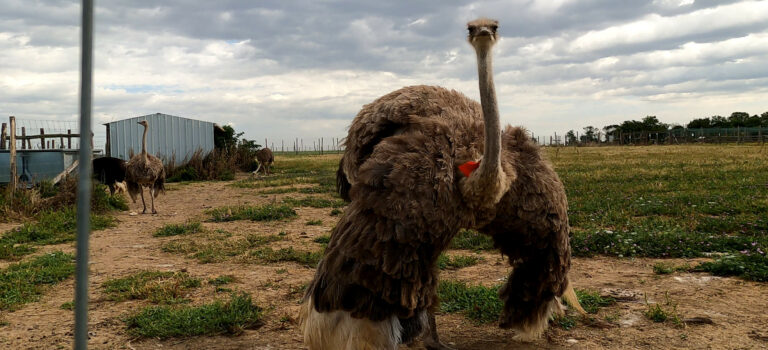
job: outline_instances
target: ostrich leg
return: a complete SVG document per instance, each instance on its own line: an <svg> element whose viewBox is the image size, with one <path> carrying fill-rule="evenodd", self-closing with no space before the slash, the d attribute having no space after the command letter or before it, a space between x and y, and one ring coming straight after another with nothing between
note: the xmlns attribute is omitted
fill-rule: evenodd
<svg viewBox="0 0 768 350"><path fill-rule="evenodd" d="M152 214L157 214L157 211L155 210L154 203L155 191L154 184L150 189L151 208Z"/></svg>
<svg viewBox="0 0 768 350"><path fill-rule="evenodd" d="M260 162L257 166L257 169L252 173L256 175L257 175L259 170L260 170L261 166L261 164Z"/></svg>
<svg viewBox="0 0 768 350"><path fill-rule="evenodd" d="M431 350L455 350L455 349L444 344L439 340L434 313L429 312L428 317L429 333L425 335L424 339L422 340L426 349Z"/></svg>
<svg viewBox="0 0 768 350"><path fill-rule="evenodd" d="M142 189L140 184L140 193L142 201L143 207L142 215L146 213L146 206L143 194L143 187Z"/></svg>

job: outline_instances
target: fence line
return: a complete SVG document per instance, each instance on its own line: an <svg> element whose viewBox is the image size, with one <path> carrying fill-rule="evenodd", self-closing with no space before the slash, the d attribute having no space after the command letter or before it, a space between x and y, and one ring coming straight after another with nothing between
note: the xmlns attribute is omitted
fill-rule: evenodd
<svg viewBox="0 0 768 350"><path fill-rule="evenodd" d="M693 129L683 128L660 131L646 131L624 132L619 131L608 133L599 132L592 135L587 135L576 133L571 136L563 136L556 133L552 136L546 137L531 135L538 144L548 146L558 146L619 145L651 145L701 143L765 143L768 139L768 127L736 127L734 128L699 128Z"/></svg>
<svg viewBox="0 0 768 350"><path fill-rule="evenodd" d="M2 123L2 127L0 133L0 150L7 150L11 148L10 143L10 138L12 130L16 141L21 143L16 148L21 150L34 149L44 150L47 149L79 149L79 136L77 122L47 120L15 119L15 125L11 126L7 123ZM93 140L94 136L91 132L91 147L93 147Z"/></svg>

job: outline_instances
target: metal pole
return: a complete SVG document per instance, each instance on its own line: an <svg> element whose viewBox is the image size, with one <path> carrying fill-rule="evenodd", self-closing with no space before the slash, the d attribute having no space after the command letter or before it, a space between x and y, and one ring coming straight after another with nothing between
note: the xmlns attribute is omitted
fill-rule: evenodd
<svg viewBox="0 0 768 350"><path fill-rule="evenodd" d="M9 119L10 145L9 143L10 173L10 183L9 183L11 198L12 198L18 184L17 168L16 155L16 136L15 132L16 128L16 122L14 116L10 116Z"/></svg>
<svg viewBox="0 0 768 350"><path fill-rule="evenodd" d="M78 172L77 218L75 308L75 338L74 346L75 350L86 350L88 339L88 267L90 220L91 184L92 165L91 158L92 154L90 142L80 142ZM93 49L93 0L82 0L81 57L80 116L80 135L91 135L92 71Z"/></svg>

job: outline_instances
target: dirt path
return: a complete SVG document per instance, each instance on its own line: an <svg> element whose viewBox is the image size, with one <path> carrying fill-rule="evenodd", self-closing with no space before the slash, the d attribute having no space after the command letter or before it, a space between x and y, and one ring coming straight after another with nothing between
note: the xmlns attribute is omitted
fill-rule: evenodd
<svg viewBox="0 0 768 350"><path fill-rule="evenodd" d="M259 195L256 190L234 188L223 182L170 185L170 190L157 201L159 215L131 215L127 212L117 214L118 227L93 233L91 240L90 271L90 349L302 349L301 339L295 323L301 286L311 279L313 270L294 263L262 265L231 262L202 264L181 255L162 252L161 245L173 238L154 238L151 233L163 225L202 217L205 209L227 205L267 203L287 195ZM595 258L575 259L572 277L576 288L595 290L622 298L617 304L602 309L596 318L612 322L590 327L583 322L568 331L553 325L542 340L529 344L511 342L512 333L499 329L494 325L477 325L460 315L439 315L438 326L444 340L461 349L560 348L587 349L650 349L673 348L749 349L768 348L768 285L700 274L681 273L659 276L653 273L652 264L661 260ZM235 276L238 281L230 288L251 293L255 303L266 309L265 326L238 336L196 337L170 340L134 339L127 333L121 317L149 304L144 301L113 302L105 300L102 285L107 280L125 276L141 270L184 271L203 280L227 274ZM73 313L60 307L64 303L72 301L74 282L70 280L48 291L39 302L31 303L16 311L0 315L9 325L0 326L0 349L51 349L72 347ZM285 232L286 241L276 242L275 248L285 245L301 248L311 246L314 238L327 234L336 221L328 209L300 208L298 219L275 223L256 223L240 221L222 224L204 223L207 229L223 228L237 235L252 232L271 234ZM506 263L497 254L483 253L485 261L478 265L443 273L442 277L493 286L509 273ZM711 320L712 324L680 326L651 322L643 314L647 309L644 295L650 303L666 301L665 294L676 305L681 318L700 317ZM189 292L192 305L226 297L204 282L202 287ZM45 248L74 252L73 244ZM318 226L307 226L304 222L318 219L324 222Z"/></svg>

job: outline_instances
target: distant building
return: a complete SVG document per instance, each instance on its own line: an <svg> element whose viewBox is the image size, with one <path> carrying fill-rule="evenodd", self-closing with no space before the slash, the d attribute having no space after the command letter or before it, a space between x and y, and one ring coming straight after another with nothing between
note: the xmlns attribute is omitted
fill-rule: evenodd
<svg viewBox="0 0 768 350"><path fill-rule="evenodd" d="M107 129L105 155L128 160L132 150L134 154L141 152L142 144L142 137L144 129L138 122L142 120L147 120L149 127L147 138L147 152L167 161L175 157L175 165L179 165L192 156L196 151L200 150L204 156L214 150L214 123L158 113L147 115L111 122L104 124Z"/></svg>

